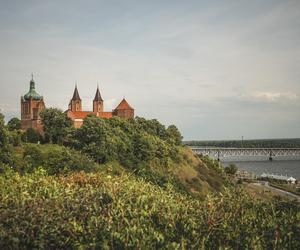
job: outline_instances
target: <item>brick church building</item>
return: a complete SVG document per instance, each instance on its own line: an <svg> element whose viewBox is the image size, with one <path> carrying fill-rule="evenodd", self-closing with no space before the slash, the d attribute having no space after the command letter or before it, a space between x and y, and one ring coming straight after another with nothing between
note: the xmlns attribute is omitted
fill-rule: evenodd
<svg viewBox="0 0 300 250"><path fill-rule="evenodd" d="M129 118L134 118L134 110L128 103L123 97L123 99L116 108L111 111L113 112L104 112L104 100L102 99L98 86L97 88L94 100L93 101L93 111L82 111L82 101L79 95L78 89L76 85L73 96L69 103L68 110L66 111L67 115L73 122L75 128L79 128L82 126L84 118L86 118L90 113L98 117L107 119L111 118L115 116L128 119ZM28 92L23 96L21 96L21 128L26 131L28 128L32 128L36 130L41 134L43 134L43 125L40 117L40 113L45 109L45 105L43 97L36 92L35 87L35 83L32 76L30 83L30 88Z"/></svg>
<svg viewBox="0 0 300 250"><path fill-rule="evenodd" d="M70 101L69 106L67 112L68 117L73 121L75 128L77 128L81 127L83 123L83 119L87 117L89 114L93 114L97 116L97 117L109 119L115 116L123 118L134 118L134 110L128 103L123 97L123 99L119 104L112 112L108 112L104 111L104 101L102 98L98 86L97 88L95 96L93 102L93 110L91 111L82 111L82 102L76 85L75 88L72 99Z"/></svg>

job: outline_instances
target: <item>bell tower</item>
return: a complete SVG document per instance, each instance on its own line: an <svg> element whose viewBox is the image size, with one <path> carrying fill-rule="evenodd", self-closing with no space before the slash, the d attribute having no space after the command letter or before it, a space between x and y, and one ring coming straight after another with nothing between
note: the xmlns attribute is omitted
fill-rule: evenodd
<svg viewBox="0 0 300 250"><path fill-rule="evenodd" d="M73 111L74 112L78 111L82 111L82 104L79 94L77 87L77 86L76 84L72 99L70 101L69 106L69 110Z"/></svg>
<svg viewBox="0 0 300 250"><path fill-rule="evenodd" d="M98 85L97 88L94 100L93 101L93 112L96 113L103 112L104 108L104 105L103 100L100 93Z"/></svg>
<svg viewBox="0 0 300 250"><path fill-rule="evenodd" d="M33 79L33 74L30 83L30 87L28 92L23 96L21 96L21 126L22 130L26 130L30 128L32 128L36 130L41 134L43 134L43 127L42 122L40 117L40 113L45 109L45 105L43 97L37 93L35 87L35 83Z"/></svg>

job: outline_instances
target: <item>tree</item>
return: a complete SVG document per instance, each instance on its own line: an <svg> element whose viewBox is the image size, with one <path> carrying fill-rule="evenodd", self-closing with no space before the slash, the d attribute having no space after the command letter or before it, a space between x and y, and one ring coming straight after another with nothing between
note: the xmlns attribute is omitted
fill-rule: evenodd
<svg viewBox="0 0 300 250"><path fill-rule="evenodd" d="M0 113L0 163L9 163L11 159L10 158L10 152L9 139L9 135L6 127L4 122L4 118L3 114Z"/></svg>
<svg viewBox="0 0 300 250"><path fill-rule="evenodd" d="M42 122L44 126L45 137L49 139L50 143L62 144L67 136L69 132L69 131L72 127L72 123L71 119L67 117L67 114L58 109L54 108L49 108L44 110L41 114Z"/></svg>
<svg viewBox="0 0 300 250"><path fill-rule="evenodd" d="M25 140L28 142L32 143L36 143L41 140L41 136L37 131L32 128L28 128L26 131L25 136Z"/></svg>
<svg viewBox="0 0 300 250"><path fill-rule="evenodd" d="M11 119L10 119L8 123L7 122L7 126L10 131L17 130L21 129L21 120L15 117Z"/></svg>
<svg viewBox="0 0 300 250"><path fill-rule="evenodd" d="M99 163L104 163L110 160L113 160L117 158L117 152L115 140L115 135L111 132L112 130L107 121L104 120L93 115L91 115L84 119L83 125L76 132L75 138L78 143L75 146L76 148L81 150L89 155L93 158Z"/></svg>
<svg viewBox="0 0 300 250"><path fill-rule="evenodd" d="M174 144L179 146L180 145L182 144L182 138L183 138L177 127L174 125L170 125L167 129L168 137L169 135L169 140L171 140Z"/></svg>
<svg viewBox="0 0 300 250"><path fill-rule="evenodd" d="M230 164L229 166L225 167L225 173L229 175L235 175L236 171L237 173L237 168L235 164Z"/></svg>

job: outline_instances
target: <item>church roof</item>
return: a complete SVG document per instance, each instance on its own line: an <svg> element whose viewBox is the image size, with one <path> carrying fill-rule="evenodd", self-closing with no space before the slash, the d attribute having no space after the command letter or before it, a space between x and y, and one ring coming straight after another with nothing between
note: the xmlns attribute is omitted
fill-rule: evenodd
<svg viewBox="0 0 300 250"><path fill-rule="evenodd" d="M77 86L76 84L74 91L72 99L73 101L77 100L81 101L77 87Z"/></svg>
<svg viewBox="0 0 300 250"><path fill-rule="evenodd" d="M82 119L86 118L89 114L92 114L92 112L88 111L70 111L67 113L69 113L71 117L69 118L76 119Z"/></svg>
<svg viewBox="0 0 300 250"><path fill-rule="evenodd" d="M26 100L29 100L31 97L33 100L37 100L38 101L43 99L43 97L36 92L35 87L35 83L33 79L33 77L30 82L30 87L29 92L25 94L23 98Z"/></svg>
<svg viewBox="0 0 300 250"><path fill-rule="evenodd" d="M99 88L98 86L96 92L95 96L94 101L103 101L102 97L101 96L99 89Z"/></svg>
<svg viewBox="0 0 300 250"><path fill-rule="evenodd" d="M69 109L68 114L68 115L71 119L75 120L73 119L83 119L87 117L88 115L93 114L97 116L98 117L102 118L106 118L108 119L113 117L112 112L100 112L96 113L89 111L70 111Z"/></svg>
<svg viewBox="0 0 300 250"><path fill-rule="evenodd" d="M115 109L116 110L126 110L130 109L133 110L133 109L128 103L125 99L124 97L123 99L120 103Z"/></svg>

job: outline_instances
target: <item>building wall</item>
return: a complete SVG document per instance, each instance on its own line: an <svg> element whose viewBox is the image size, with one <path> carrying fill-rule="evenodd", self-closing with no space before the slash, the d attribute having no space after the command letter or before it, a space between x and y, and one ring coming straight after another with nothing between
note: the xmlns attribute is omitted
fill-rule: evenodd
<svg viewBox="0 0 300 250"><path fill-rule="evenodd" d="M117 116L121 118L125 118L129 119L130 118L134 118L134 110L132 109L129 109L125 110L114 110L113 113L114 116Z"/></svg>
<svg viewBox="0 0 300 250"><path fill-rule="evenodd" d="M83 124L83 119L76 119L74 120L73 121L74 127L76 128L80 128Z"/></svg>
<svg viewBox="0 0 300 250"><path fill-rule="evenodd" d="M31 99L29 100L21 100L21 129L26 130L29 128L32 128L36 130L41 134L43 134L43 127L42 122L40 117L40 113L45 109L45 105L43 100L39 101L35 101Z"/></svg>

